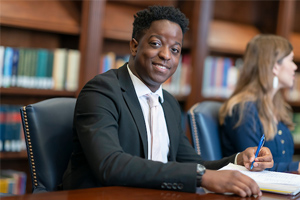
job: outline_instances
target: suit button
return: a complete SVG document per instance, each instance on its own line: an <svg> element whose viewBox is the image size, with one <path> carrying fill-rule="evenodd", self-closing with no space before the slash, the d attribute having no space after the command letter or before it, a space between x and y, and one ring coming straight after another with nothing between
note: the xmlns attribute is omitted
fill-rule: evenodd
<svg viewBox="0 0 300 200"><path fill-rule="evenodd" d="M283 140L281 140L281 142L283 145L285 141Z"/></svg>
<svg viewBox="0 0 300 200"><path fill-rule="evenodd" d="M285 154L285 150L284 151L283 149L282 154Z"/></svg>
<svg viewBox="0 0 300 200"><path fill-rule="evenodd" d="M178 187L179 190L182 190L183 188L183 184L181 183L179 183L177 187Z"/></svg>
<svg viewBox="0 0 300 200"><path fill-rule="evenodd" d="M161 188L164 189L167 187L167 183L163 182L165 183L162 183Z"/></svg>
<svg viewBox="0 0 300 200"><path fill-rule="evenodd" d="M170 183L167 184L167 189L172 189L172 184Z"/></svg>
<svg viewBox="0 0 300 200"><path fill-rule="evenodd" d="M178 183L173 183L172 189L173 188L175 190L176 190L178 185L176 184Z"/></svg>
<svg viewBox="0 0 300 200"><path fill-rule="evenodd" d="M280 135L282 135L282 130L279 130L278 133Z"/></svg>

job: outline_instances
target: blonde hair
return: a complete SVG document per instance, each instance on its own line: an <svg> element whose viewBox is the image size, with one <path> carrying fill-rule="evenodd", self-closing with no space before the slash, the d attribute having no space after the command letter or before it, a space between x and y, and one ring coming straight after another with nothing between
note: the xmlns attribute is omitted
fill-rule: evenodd
<svg viewBox="0 0 300 200"><path fill-rule="evenodd" d="M294 127L291 116L291 108L285 101L282 96L280 91L277 92L272 99L273 78L274 78L272 70L276 62L280 64L284 58L292 52L293 48L288 40L280 36L265 34L256 35L248 44L244 56L244 63L235 90L231 96L222 106L219 112L219 120L221 125L224 124L224 120L227 115L231 116L235 105L238 105L239 119L235 126L236 127L241 124L243 117L243 112L246 103L250 101L255 103L257 107L260 120L267 140L270 140L274 138L277 132L277 121L282 121L289 129L293 129Z"/></svg>

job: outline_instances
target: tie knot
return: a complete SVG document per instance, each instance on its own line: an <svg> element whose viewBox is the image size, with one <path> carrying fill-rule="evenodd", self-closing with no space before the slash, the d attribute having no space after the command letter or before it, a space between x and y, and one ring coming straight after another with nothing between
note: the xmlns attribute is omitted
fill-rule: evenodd
<svg viewBox="0 0 300 200"><path fill-rule="evenodd" d="M156 94L147 94L148 98L148 101L149 105L151 108L159 105L159 100L158 102L159 96Z"/></svg>

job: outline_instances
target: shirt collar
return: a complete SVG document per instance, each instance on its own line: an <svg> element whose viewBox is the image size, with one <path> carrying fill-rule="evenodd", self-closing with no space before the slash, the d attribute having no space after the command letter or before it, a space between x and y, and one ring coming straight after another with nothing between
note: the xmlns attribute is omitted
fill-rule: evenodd
<svg viewBox="0 0 300 200"><path fill-rule="evenodd" d="M164 101L162 89L162 88L161 84L159 88L156 92L153 93L139 78L134 75L130 69L128 64L127 63L127 68L132 81L137 95L138 97L139 98L147 94L151 93L159 95L161 103L165 102Z"/></svg>

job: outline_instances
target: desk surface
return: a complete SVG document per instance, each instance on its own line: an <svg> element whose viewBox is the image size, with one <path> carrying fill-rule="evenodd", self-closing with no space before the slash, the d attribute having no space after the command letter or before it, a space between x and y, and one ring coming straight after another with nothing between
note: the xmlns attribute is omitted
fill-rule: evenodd
<svg viewBox="0 0 300 200"><path fill-rule="evenodd" d="M273 199L277 200L290 199L300 199L299 195L296 197L283 195L279 195L268 193L263 193L263 196L259 198L249 197L251 198L243 198L233 195L226 195L210 193L206 194L201 190L197 191L197 193L192 193L176 192L163 190L145 189L141 188L119 187L102 187L100 188L95 188L74 190L53 192L34 194L26 194L21 196L1 197L1 200L65 200L80 200L84 199L93 200L116 200L120 199L125 200L151 200L155 199L174 200L195 200L199 199L204 200L210 200L214 199L221 200L253 200L268 200Z"/></svg>

